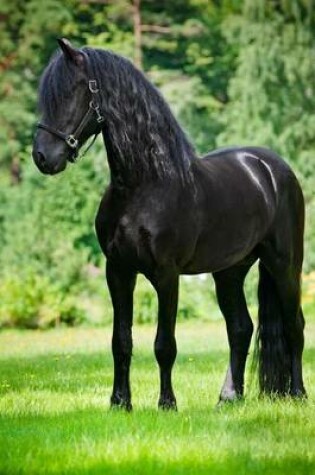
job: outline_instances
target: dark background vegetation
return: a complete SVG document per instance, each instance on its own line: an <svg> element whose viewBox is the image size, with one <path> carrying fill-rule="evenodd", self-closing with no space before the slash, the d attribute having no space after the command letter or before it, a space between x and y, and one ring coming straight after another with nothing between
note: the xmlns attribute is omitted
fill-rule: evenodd
<svg viewBox="0 0 315 475"><path fill-rule="evenodd" d="M48 178L40 175L31 160L31 145L37 119L36 94L40 75L57 45L56 37L65 36L78 46L86 45L110 49L132 59L160 89L201 155L214 147L241 144L263 145L274 149L290 163L302 183L307 207L306 245L304 275L304 301L311 314L314 307L315 283L315 85L315 8L310 0L107 0L103 1L83 0L0 0L0 314L0 326L48 327L63 323L76 324L83 322L96 325L103 324L111 318L110 301L103 282L104 264L94 233L94 215L109 178L104 149L100 140L82 161L59 176ZM208 302L215 301L209 278L182 278L179 318L217 318L218 310ZM155 319L156 307L155 296L147 283L140 277L137 289L135 318L139 323ZM255 276L248 284L249 304L255 305Z"/></svg>

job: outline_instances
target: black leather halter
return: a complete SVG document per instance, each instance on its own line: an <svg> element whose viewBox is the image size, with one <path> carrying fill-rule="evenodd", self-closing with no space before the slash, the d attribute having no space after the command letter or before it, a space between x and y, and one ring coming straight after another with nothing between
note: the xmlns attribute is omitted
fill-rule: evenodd
<svg viewBox="0 0 315 475"><path fill-rule="evenodd" d="M78 155L79 149L79 140L82 133L85 127L88 123L91 117L95 114L97 123L100 124L106 120L101 110L101 98L100 93L97 82L95 79L88 81L88 87L92 97L91 101L89 103L89 107L75 131L71 134L67 134L62 132L47 125L39 122L37 125L37 127L46 131L59 138L64 141L69 147L74 152L68 160L74 163ZM83 154L92 146L99 132L95 134L95 135L91 143L88 147Z"/></svg>

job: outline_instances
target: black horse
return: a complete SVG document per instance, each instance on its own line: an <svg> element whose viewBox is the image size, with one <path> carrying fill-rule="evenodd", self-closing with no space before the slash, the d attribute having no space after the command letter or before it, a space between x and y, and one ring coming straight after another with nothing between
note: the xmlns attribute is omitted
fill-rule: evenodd
<svg viewBox="0 0 315 475"><path fill-rule="evenodd" d="M111 405L132 409L129 376L132 348L133 294L137 273L143 273L156 289L159 305L155 352L160 371L160 390L159 407L176 409L176 401L172 387L171 374L176 355L175 327L180 274L212 273L215 281L218 303L226 321L230 350L230 362L220 397L223 401L235 400L243 395L245 365L253 330L244 295L243 284L250 267L259 258L259 280L258 351L260 387L263 393L278 395L305 396L302 374L303 331L304 320L300 303L300 282L303 254L304 202L301 188L291 169L272 151L257 147L228 148L215 151L199 159L159 92L129 61L108 51L89 48L76 49L66 40L59 40L61 51L51 60L42 77L39 94L42 119L34 141L33 156L38 167L44 174L55 174L65 169L68 162L74 162L81 145L91 136L102 132L111 173L110 184L101 202L96 219L96 230L100 245L107 258L106 275L114 310L112 347L114 362L114 379Z"/></svg>

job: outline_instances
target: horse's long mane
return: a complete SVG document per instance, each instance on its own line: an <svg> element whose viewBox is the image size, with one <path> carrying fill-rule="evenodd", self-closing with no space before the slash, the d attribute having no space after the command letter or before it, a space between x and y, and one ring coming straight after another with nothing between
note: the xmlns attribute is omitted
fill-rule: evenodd
<svg viewBox="0 0 315 475"><path fill-rule="evenodd" d="M135 68L130 61L111 52L99 49L85 47L81 50L88 58L87 66L89 77L97 79L100 88L103 101L102 107L106 116L106 127L105 134L110 142L110 146L107 151L114 155L115 171L122 176L134 177L134 182L147 177L164 178L178 176L185 182L191 180L190 167L190 161L196 157L193 147L173 115L169 107L159 92L140 71ZM57 53L52 59L45 71L41 81L40 90L40 108L44 110L49 120L53 120L63 98L69 95L73 89L75 78L74 65L66 61L62 53Z"/></svg>

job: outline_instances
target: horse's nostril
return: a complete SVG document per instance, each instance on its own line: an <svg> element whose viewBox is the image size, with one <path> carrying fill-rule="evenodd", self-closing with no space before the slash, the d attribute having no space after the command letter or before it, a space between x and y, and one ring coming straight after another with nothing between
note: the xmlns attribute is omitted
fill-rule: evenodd
<svg viewBox="0 0 315 475"><path fill-rule="evenodd" d="M35 162L37 165L41 166L45 165L45 161L46 162L44 154L37 149L39 148L34 147L32 153L33 158Z"/></svg>
<svg viewBox="0 0 315 475"><path fill-rule="evenodd" d="M48 164L45 155L36 147L34 147L32 153L33 159L35 163L41 172L46 173L48 172Z"/></svg>
<svg viewBox="0 0 315 475"><path fill-rule="evenodd" d="M45 166L45 160L46 162L44 154L38 151L37 150L37 155L38 163L43 166L44 164Z"/></svg>

